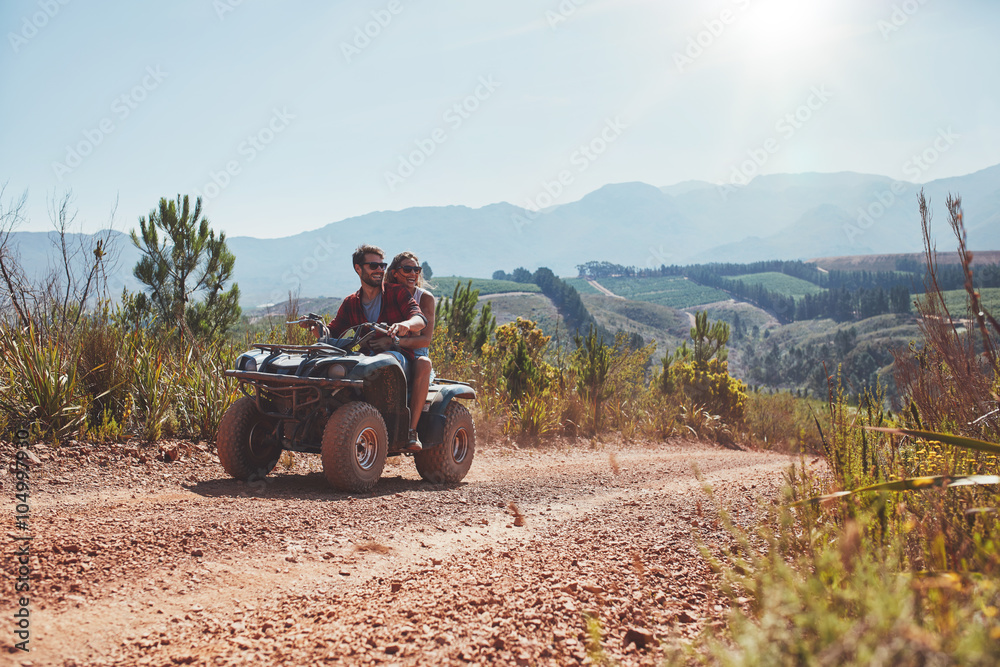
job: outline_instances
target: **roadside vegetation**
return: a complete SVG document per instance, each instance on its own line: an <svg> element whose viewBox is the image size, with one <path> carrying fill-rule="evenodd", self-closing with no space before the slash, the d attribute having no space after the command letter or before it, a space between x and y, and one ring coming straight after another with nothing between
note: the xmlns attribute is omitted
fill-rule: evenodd
<svg viewBox="0 0 1000 667"><path fill-rule="evenodd" d="M730 524L735 543L729 553L707 552L726 579L734 611L725 637L705 636L690 659L722 665L994 665L1000 660L1000 497L996 488L1000 482L1000 364L998 360L1000 325L982 305L967 250L960 198L949 198L947 208L966 279L966 300L959 312L951 311L941 289L930 231L930 212L921 194L920 207L926 251L926 298L919 300L921 341L895 355L894 377L905 403L899 412L889 411L878 388L866 392L859 405L851 405L841 382L832 380L822 444L828 471L820 475L804 461L788 471L785 505L769 509L770 519L762 529ZM970 318L970 328L957 331L952 319Z"/></svg>

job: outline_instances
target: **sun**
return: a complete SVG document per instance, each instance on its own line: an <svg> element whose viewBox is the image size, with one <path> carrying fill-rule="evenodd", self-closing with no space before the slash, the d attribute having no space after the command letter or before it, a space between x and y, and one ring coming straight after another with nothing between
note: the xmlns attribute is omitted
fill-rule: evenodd
<svg viewBox="0 0 1000 667"><path fill-rule="evenodd" d="M829 38L835 23L837 3L832 0L761 0L748 4L740 20L739 31L744 37L744 49L747 55L760 59L811 57Z"/></svg>

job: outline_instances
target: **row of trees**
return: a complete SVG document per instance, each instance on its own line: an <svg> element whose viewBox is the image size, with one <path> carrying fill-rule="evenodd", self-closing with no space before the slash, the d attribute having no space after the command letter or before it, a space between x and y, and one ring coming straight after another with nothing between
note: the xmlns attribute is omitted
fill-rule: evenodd
<svg viewBox="0 0 1000 667"><path fill-rule="evenodd" d="M845 288L851 290L880 287L888 291L897 286L905 286L916 292L921 291L926 281L926 266L923 262L904 258L897 260L895 270L876 271L864 270L836 270L822 271L815 264L798 261L775 260L746 263L717 263L686 265L675 265L645 268L593 261L578 265L579 276L589 278L682 276L701 283L716 286L718 278L770 272L781 273L804 280L822 288ZM961 265L954 264L936 266L935 275L938 286L944 290L963 289L966 275ZM979 288L1000 287L1000 264L987 264L976 268L974 287Z"/></svg>
<svg viewBox="0 0 1000 667"><path fill-rule="evenodd" d="M862 288L852 291L845 288L835 288L813 295L806 295L795 304L795 320L808 320L820 318L828 318L838 322L844 322L865 319L889 313L896 314L906 314L910 312L911 302L909 290L904 285L898 285L888 290L881 287Z"/></svg>
<svg viewBox="0 0 1000 667"><path fill-rule="evenodd" d="M772 260L750 263L719 263L684 265L665 265L643 268L604 262L591 261L576 266L580 277L586 277L595 279L613 277L656 277L683 276L696 280L703 275L724 276L733 276L769 272L779 272L818 284L825 279L826 274L818 270L815 265L797 261Z"/></svg>

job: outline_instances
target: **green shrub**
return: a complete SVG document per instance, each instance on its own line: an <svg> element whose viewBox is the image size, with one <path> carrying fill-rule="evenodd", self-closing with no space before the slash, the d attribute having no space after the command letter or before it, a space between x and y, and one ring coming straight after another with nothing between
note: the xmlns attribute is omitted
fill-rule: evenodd
<svg viewBox="0 0 1000 667"><path fill-rule="evenodd" d="M137 332L129 340L130 349L133 359L131 386L135 409L135 416L138 434L147 441L155 441L161 437L164 425L170 416L171 402L174 392L174 379L168 367L170 356L166 351L161 349L153 335L143 332Z"/></svg>
<svg viewBox="0 0 1000 667"><path fill-rule="evenodd" d="M113 423L126 424L126 411L130 404L130 358L124 330L112 324L108 304L103 304L98 312L82 318L74 334L79 342L79 354L76 361L78 376L86 392L91 398L87 411L89 424Z"/></svg>
<svg viewBox="0 0 1000 667"><path fill-rule="evenodd" d="M189 347L178 368L175 382L177 399L176 406L181 429L185 435L213 441L224 413L241 394L235 379L225 377L224 373L238 353L235 345L216 342L203 346L196 344Z"/></svg>
<svg viewBox="0 0 1000 667"><path fill-rule="evenodd" d="M0 356L3 360L5 369L3 385L0 389L0 406L12 416L17 423L9 426L22 427L33 423L39 435L59 438L68 435L80 426L86 418L85 395L77 374L78 347L69 348L37 333L33 327L22 329L6 326L0 328Z"/></svg>
<svg viewBox="0 0 1000 667"><path fill-rule="evenodd" d="M669 370L675 391L682 393L693 404L701 406L712 414L717 415L726 423L732 426L742 425L746 406L747 397L745 384L729 375L727 362L714 358L702 364L686 361L673 364Z"/></svg>

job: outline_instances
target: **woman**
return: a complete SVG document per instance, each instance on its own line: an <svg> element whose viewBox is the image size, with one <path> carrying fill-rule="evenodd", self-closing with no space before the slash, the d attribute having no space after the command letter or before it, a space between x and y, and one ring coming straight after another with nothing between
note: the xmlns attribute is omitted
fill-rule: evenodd
<svg viewBox="0 0 1000 667"><path fill-rule="evenodd" d="M435 316L435 297L423 287L422 270L417 257L412 252L404 251L394 257L386 272L387 282L400 284L409 290L427 321L426 325L418 335L410 335L400 339L400 346L412 350L414 357L412 372L412 387L410 405L411 418L408 442L408 447L415 451L420 445L416 429L426 398L432 372L432 365L429 356L429 346L433 335Z"/></svg>

